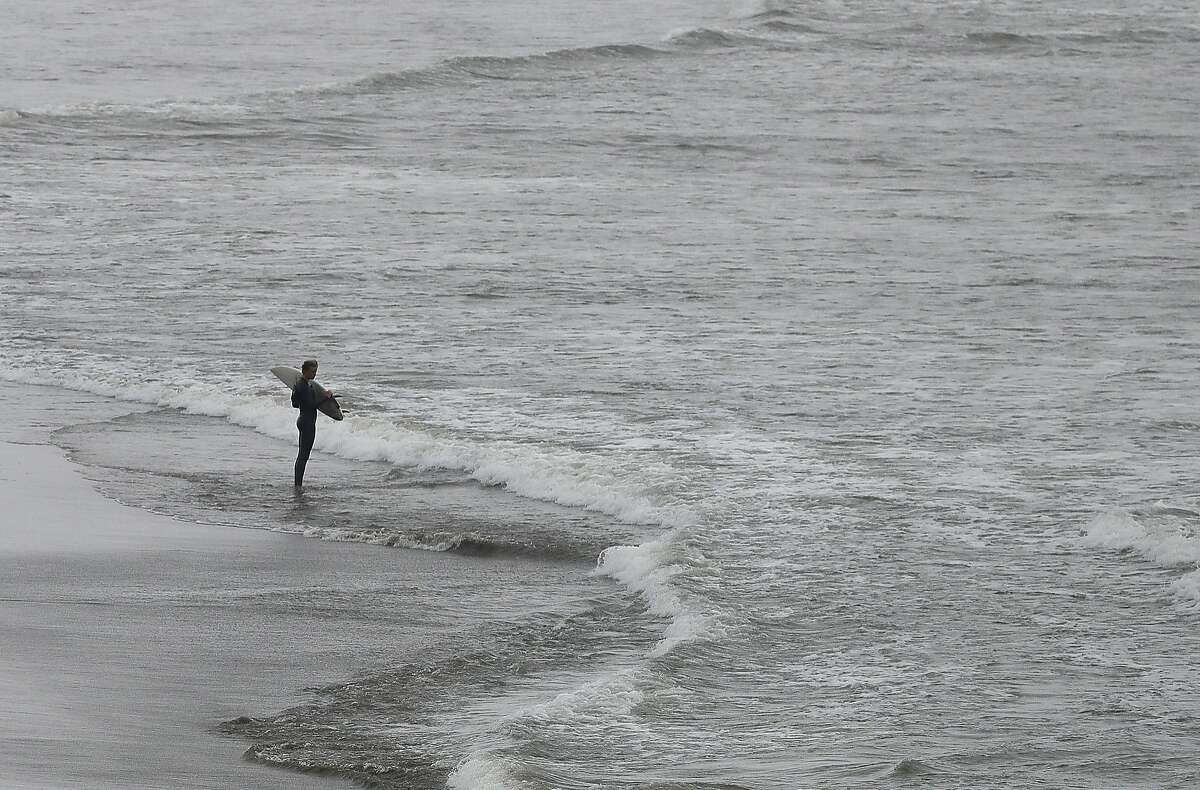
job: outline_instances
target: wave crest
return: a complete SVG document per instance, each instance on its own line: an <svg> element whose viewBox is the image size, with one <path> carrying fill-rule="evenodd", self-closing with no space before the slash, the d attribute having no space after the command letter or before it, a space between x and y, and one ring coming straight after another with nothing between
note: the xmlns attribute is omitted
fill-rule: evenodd
<svg viewBox="0 0 1200 790"><path fill-rule="evenodd" d="M774 43L757 37L742 33L725 31L707 28L697 28L671 34L666 40L672 46L682 49L724 49L751 46L759 46Z"/></svg>
<svg viewBox="0 0 1200 790"><path fill-rule="evenodd" d="M1195 566L1200 562L1200 535L1196 531L1196 517L1180 517L1171 513L1180 509L1162 511L1157 507L1141 513L1118 511L1104 514L1093 520L1083 535L1085 545L1122 551L1131 551L1161 567L1172 568Z"/></svg>
<svg viewBox="0 0 1200 790"><path fill-rule="evenodd" d="M1094 519L1083 532L1081 539L1083 545L1134 554L1162 568L1184 570L1183 575L1173 581L1169 587L1184 606L1193 609L1200 609L1200 513L1189 509L1166 506L1160 503L1140 511L1117 511L1103 514Z"/></svg>
<svg viewBox="0 0 1200 790"><path fill-rule="evenodd" d="M660 641L650 653L650 657L660 657L669 653L679 644L699 639L707 633L712 625L712 619L697 609L692 601L687 600L670 581L683 570L682 564L672 561L672 545L679 535L678 531L673 531L661 538L635 546L614 546L607 548L600 554L595 572L619 581L631 590L642 595L651 613L670 620Z"/></svg>
<svg viewBox="0 0 1200 790"><path fill-rule="evenodd" d="M508 81L557 79L565 72L583 65L626 60L644 60L667 55L663 50L636 44L613 44L580 48L556 50L544 53L514 56L468 56L456 57L425 68L378 72L348 82L301 89L300 93L309 92L330 95L351 95L381 93L459 83L472 80L501 80Z"/></svg>

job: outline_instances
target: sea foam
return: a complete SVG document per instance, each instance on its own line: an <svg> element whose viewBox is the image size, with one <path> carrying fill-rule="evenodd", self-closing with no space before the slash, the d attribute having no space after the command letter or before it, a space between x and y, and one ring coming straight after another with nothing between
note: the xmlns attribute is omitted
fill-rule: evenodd
<svg viewBox="0 0 1200 790"><path fill-rule="evenodd" d="M1088 525L1082 538L1085 545L1131 552L1161 567L1188 571L1171 584L1171 589L1184 605L1200 609L1200 536L1196 533L1200 515L1187 510L1157 505L1144 512L1113 511L1099 516Z"/></svg>
<svg viewBox="0 0 1200 790"><path fill-rule="evenodd" d="M569 448L456 438L398 425L385 417L349 416L337 424L322 420L315 449L355 460L376 461L420 469L444 469L460 471L483 485L498 487L523 497L610 515L628 524L674 527L693 520L687 511L658 504L639 492L635 484L626 482ZM106 370L104 364L87 364L93 372L87 377L69 369L27 365L16 359L7 363L2 376L9 381L62 387L128 401L179 409L186 413L220 418L289 443L295 439L295 415L280 384L277 396L245 393L236 385L198 379L193 384L169 382L150 376L139 379Z"/></svg>
<svg viewBox="0 0 1200 790"><path fill-rule="evenodd" d="M709 624L709 618L697 611L684 600L680 592L670 581L684 569L681 564L673 562L670 555L673 541L678 535L678 530L673 530L660 538L635 546L615 546L604 549L597 562L596 573L611 577L642 596L648 604L648 611L658 616L671 619L662 638L650 653L651 658L666 655L679 644L697 639L703 635Z"/></svg>
<svg viewBox="0 0 1200 790"><path fill-rule="evenodd" d="M1087 528L1083 537L1085 544L1097 547L1121 550L1131 550L1159 566L1169 568L1193 566L1200 562L1200 538L1194 528L1194 522L1190 525L1184 520L1169 516L1157 516L1153 512L1139 515L1124 511L1115 511L1098 516Z"/></svg>
<svg viewBox="0 0 1200 790"><path fill-rule="evenodd" d="M607 727L614 720L629 714L643 699L643 694L638 687L634 670L622 670L586 683L570 691L560 693L521 712L520 718L576 726L589 723Z"/></svg>
<svg viewBox="0 0 1200 790"><path fill-rule="evenodd" d="M455 767L447 779L446 785L453 790L517 790L525 786L512 775L511 770L501 758L488 752L478 752L469 755Z"/></svg>

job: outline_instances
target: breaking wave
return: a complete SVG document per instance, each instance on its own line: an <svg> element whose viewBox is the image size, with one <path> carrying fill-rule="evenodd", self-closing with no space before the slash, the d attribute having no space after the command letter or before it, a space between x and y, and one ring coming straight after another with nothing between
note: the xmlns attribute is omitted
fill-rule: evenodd
<svg viewBox="0 0 1200 790"><path fill-rule="evenodd" d="M1082 542L1088 546L1132 553L1162 568L1183 571L1183 575L1172 581L1171 589L1184 605L1193 608L1200 608L1200 514L1187 509L1171 507L1159 504L1141 511L1117 511L1104 514L1094 519L1083 532Z"/></svg>
<svg viewBox="0 0 1200 790"><path fill-rule="evenodd" d="M670 620L661 640L650 653L650 657L660 657L670 652L681 643L693 641L705 635L712 625L712 618L697 609L696 604L685 599L680 591L670 581L684 569L682 559L674 554L679 532L673 531L660 538L635 546L615 546L604 549L597 562L596 573L614 578L644 598L650 613Z"/></svg>
<svg viewBox="0 0 1200 790"><path fill-rule="evenodd" d="M1093 520L1084 533L1084 542L1094 547L1131 551L1161 567L1174 568L1194 566L1200 562L1200 536L1196 528L1200 523L1200 518L1177 515L1178 509L1170 509L1165 512L1158 507L1142 512L1118 511L1105 514Z"/></svg>

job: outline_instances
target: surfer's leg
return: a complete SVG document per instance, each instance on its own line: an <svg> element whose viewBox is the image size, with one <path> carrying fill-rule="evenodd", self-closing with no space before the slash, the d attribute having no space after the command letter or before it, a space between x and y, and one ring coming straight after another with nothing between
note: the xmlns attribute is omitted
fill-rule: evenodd
<svg viewBox="0 0 1200 790"><path fill-rule="evenodd" d="M299 446L294 471L294 478L295 486L302 486L305 469L315 438L315 424L306 424L298 421L299 439Z"/></svg>

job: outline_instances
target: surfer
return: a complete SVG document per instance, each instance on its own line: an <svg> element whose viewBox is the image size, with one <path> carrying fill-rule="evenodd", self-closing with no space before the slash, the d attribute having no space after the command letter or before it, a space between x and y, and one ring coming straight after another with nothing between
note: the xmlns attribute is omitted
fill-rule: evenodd
<svg viewBox="0 0 1200 790"><path fill-rule="evenodd" d="M297 426L299 433L299 447L294 470L294 483L296 487L302 487L305 468L315 439L318 402L318 393L311 383L316 377L318 363L314 358L303 362L301 370L302 375L293 388L291 400L293 407L300 410ZM332 392L324 392L325 397L332 397Z"/></svg>

